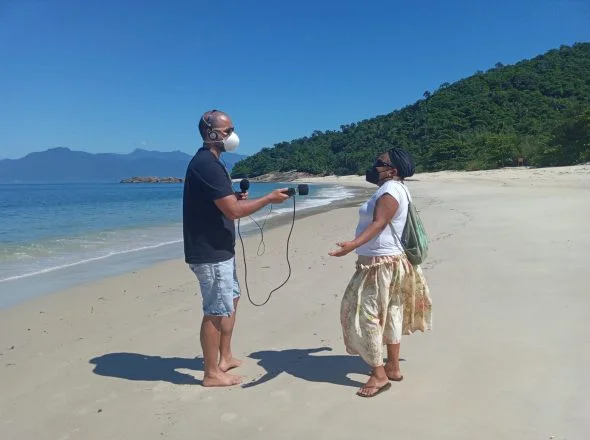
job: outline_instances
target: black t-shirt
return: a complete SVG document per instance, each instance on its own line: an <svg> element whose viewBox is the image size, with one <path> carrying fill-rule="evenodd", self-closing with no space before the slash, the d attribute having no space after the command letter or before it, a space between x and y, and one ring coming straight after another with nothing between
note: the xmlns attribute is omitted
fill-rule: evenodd
<svg viewBox="0 0 590 440"><path fill-rule="evenodd" d="M234 193L229 175L223 164L207 148L200 148L188 165L185 179L183 197L183 228L185 261L190 264L215 263L228 260L235 255L235 230L234 221L225 216L215 205L214 200L225 197Z"/></svg>

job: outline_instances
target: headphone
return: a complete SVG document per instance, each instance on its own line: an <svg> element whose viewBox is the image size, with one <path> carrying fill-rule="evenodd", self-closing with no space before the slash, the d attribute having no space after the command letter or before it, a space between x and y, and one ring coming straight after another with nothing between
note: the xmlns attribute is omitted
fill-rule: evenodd
<svg viewBox="0 0 590 440"><path fill-rule="evenodd" d="M212 141L218 141L219 139L219 135L214 129L209 121L212 113L219 111L214 109L208 112L207 113L207 118L206 120L204 114L201 119L208 129L207 131L208 131L207 137Z"/></svg>

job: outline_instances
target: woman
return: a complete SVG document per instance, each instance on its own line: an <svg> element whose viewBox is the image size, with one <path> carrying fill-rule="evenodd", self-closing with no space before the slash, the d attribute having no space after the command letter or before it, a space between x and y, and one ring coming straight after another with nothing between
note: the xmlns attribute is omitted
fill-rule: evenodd
<svg viewBox="0 0 590 440"><path fill-rule="evenodd" d="M336 244L341 248L329 254L340 258L354 250L358 255L355 272L346 289L341 306L341 323L347 353L360 355L372 368L371 377L357 394L363 397L372 397L390 388L390 382L403 380L399 365L399 353L402 334L407 335L417 330L424 331L431 328L431 302L427 284L420 267L412 265L405 255L400 240L406 221L410 196L403 179L414 175L414 166L408 153L402 149L396 148L379 156L372 168L367 171L366 178L368 182L378 185L378 189L368 201L360 207L359 220L354 240ZM387 363L383 363L383 345L387 346Z"/></svg>

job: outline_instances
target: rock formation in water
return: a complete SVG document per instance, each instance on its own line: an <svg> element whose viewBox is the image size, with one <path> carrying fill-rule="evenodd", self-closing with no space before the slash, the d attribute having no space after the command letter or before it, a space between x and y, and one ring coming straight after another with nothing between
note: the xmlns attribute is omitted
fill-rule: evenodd
<svg viewBox="0 0 590 440"><path fill-rule="evenodd" d="M145 176L143 177L133 177L121 180L120 184L121 183L183 183L183 179L175 177L161 177Z"/></svg>

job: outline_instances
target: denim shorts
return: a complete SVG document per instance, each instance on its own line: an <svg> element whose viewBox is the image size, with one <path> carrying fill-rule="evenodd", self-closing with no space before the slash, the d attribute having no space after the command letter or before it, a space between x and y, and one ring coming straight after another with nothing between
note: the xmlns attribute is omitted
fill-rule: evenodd
<svg viewBox="0 0 590 440"><path fill-rule="evenodd" d="M228 260L217 263L189 264L189 266L199 281L202 298L203 310L204 315L211 316L222 316L229 317L235 312L234 299L241 297L235 262L235 257Z"/></svg>

